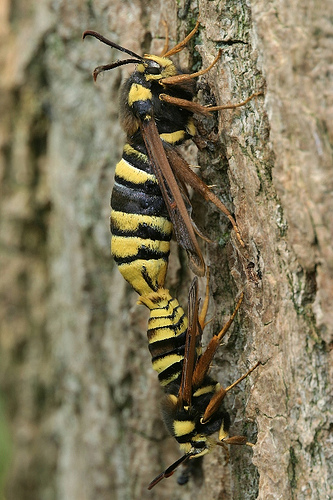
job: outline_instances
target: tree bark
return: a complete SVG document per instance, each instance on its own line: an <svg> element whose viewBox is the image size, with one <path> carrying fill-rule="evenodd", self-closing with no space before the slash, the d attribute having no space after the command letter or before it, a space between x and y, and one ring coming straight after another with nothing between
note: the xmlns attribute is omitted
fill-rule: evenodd
<svg viewBox="0 0 333 500"><path fill-rule="evenodd" d="M230 435L245 434L255 447L231 447L229 461L219 448L203 459L203 473L181 488L173 476L148 493L146 488L151 479L180 456L178 447L163 427L159 411L161 391L151 364L146 340L147 310L136 304L137 296L119 274L109 252L109 204L114 168L121 155L124 138L118 115L119 86L130 70L127 66L101 75L94 86L90 71L120 56L95 40L80 41L83 30L92 28L137 53L159 53L164 43L163 18L168 22L172 44L182 39L194 25L198 11L186 2L61 1L6 1L0 9L1 113L1 274L0 387L6 418L0 416L0 499L3 470L7 467L5 500L185 499L328 499L333 497L332 430L332 341L333 251L332 90L330 76L333 48L328 0L299 2L231 1L200 1L200 37L177 57L181 67L209 66L221 46L222 57L212 70L198 81L199 99L203 104L241 102L254 92L265 92L246 105L197 122L203 138L197 161L203 179L233 211L250 255L245 258L225 217L213 207L194 197L195 215L214 243L203 246L211 271L211 321L205 330L205 343L229 317L241 290L246 294L242 307L214 362L213 375L227 387L258 360L263 364L224 399L232 420ZM173 294L186 309L190 277L185 258L174 243L168 279ZM8 428L12 437L12 458L8 450ZM184 152L193 159L192 147Z"/></svg>

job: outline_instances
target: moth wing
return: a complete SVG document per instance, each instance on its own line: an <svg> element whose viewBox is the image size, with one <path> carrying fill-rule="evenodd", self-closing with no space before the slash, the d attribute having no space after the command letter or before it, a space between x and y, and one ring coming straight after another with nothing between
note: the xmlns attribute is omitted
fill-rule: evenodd
<svg viewBox="0 0 333 500"><path fill-rule="evenodd" d="M188 325L185 343L185 350L182 373L181 381L178 396L178 404L184 406L191 406L192 390L192 383L196 360L196 349L198 344L198 340L201 339L201 334L199 322L199 316L198 311L199 307L198 292L198 279L194 278L189 291L188 304Z"/></svg>
<svg viewBox="0 0 333 500"><path fill-rule="evenodd" d="M192 270L196 275L201 276L205 275L205 263L195 235L195 232L178 184L167 157L156 125L153 119L143 120L141 124L142 133L148 155L153 167L156 176L171 220L173 224L176 237L178 242L186 251L189 257L189 263Z"/></svg>

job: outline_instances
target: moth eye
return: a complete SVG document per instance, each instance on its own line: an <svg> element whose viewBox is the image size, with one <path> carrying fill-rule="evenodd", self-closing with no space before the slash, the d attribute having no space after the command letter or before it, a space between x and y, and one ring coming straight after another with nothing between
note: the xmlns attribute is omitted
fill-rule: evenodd
<svg viewBox="0 0 333 500"><path fill-rule="evenodd" d="M149 66L148 68L147 66L146 72L150 74L156 75L160 74L161 70L159 66L157 67Z"/></svg>

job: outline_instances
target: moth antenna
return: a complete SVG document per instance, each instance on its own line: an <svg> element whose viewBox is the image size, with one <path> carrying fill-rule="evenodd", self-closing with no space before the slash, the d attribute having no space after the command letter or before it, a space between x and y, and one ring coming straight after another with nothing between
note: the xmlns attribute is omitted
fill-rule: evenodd
<svg viewBox="0 0 333 500"><path fill-rule="evenodd" d="M130 50L115 43L105 37L99 33L95 31L91 30L85 30L82 36L83 41L87 36L91 36L94 37L103 43L122 52L126 53L132 56L141 61L143 57Z"/></svg>

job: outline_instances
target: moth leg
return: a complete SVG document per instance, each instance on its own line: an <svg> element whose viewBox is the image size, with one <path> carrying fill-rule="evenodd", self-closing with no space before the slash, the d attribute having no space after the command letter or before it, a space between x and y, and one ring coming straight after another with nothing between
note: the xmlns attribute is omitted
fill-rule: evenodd
<svg viewBox="0 0 333 500"><path fill-rule="evenodd" d="M180 42L171 49L163 54L163 57L169 57L179 52L184 49L184 48L191 38L192 38L199 28L200 22L198 19L193 30Z"/></svg>
<svg viewBox="0 0 333 500"><path fill-rule="evenodd" d="M252 94L245 100L239 103L232 103L225 105L206 107L210 111L216 111L228 109L234 109L245 105L254 98L260 95L262 95L265 93L262 90Z"/></svg>
<svg viewBox="0 0 333 500"><path fill-rule="evenodd" d="M263 95L263 90L258 92L254 93L245 100L239 103L232 103L224 105L218 106L204 106L194 102L183 99L173 97L166 94L160 94L159 99L165 102L182 108L194 113L205 115L209 115L211 112L229 109L234 109L245 105L251 100L259 95Z"/></svg>
<svg viewBox="0 0 333 500"><path fill-rule="evenodd" d="M225 389L222 386L219 391L216 393L214 395L206 408L204 415L201 420L202 424L203 423L207 422L212 415L217 411L221 404L227 392L240 383L244 379L262 363L257 362L252 368L231 385ZM236 442L238 440L234 439L234 442L229 444L247 444L244 442ZM244 436L245 441L247 439ZM229 440L234 438L228 438ZM224 442L228 442L225 439Z"/></svg>
<svg viewBox="0 0 333 500"><path fill-rule="evenodd" d="M247 440L246 436L235 436L229 437L228 433L224 431L223 426L222 426L219 432L219 441L216 442L216 444L222 447L227 454L227 460L229 461L230 456L229 451L226 445L247 445L253 447L253 443L251 443L247 442Z"/></svg>
<svg viewBox="0 0 333 500"><path fill-rule="evenodd" d="M162 85L176 85L183 82L200 76L208 72L216 63L221 56L223 50L219 49L218 55L217 55L212 63L206 68L202 69L197 72L190 74L182 74L164 78L158 82Z"/></svg>
<svg viewBox="0 0 333 500"><path fill-rule="evenodd" d="M228 321L220 331L220 332L211 339L204 352L199 359L194 370L192 382L194 386L199 387L210 368L213 358L220 344L221 340L230 327L232 323L243 300L244 294L242 293L239 299L235 309L232 315ZM212 402L216 396L219 392L212 397ZM227 389L230 390L231 387Z"/></svg>
<svg viewBox="0 0 333 500"><path fill-rule="evenodd" d="M208 310L209 302L209 287L210 271L209 267L207 267L206 272L206 283L205 296L201 311L199 315L199 323L202 330L203 330L206 324L206 318Z"/></svg>
<svg viewBox="0 0 333 500"><path fill-rule="evenodd" d="M230 459L230 453L228 448L226 444L222 441L217 441L216 444L222 447L226 455L226 466L229 463Z"/></svg>
<svg viewBox="0 0 333 500"><path fill-rule="evenodd" d="M247 445L253 447L254 445L253 443L247 442L247 438L244 436L235 436L229 437L228 433L224 431L223 426L222 426L219 432L219 441L216 442L216 444L222 447L227 454L227 463L229 462L230 456L229 451L226 445Z"/></svg>
<svg viewBox="0 0 333 500"><path fill-rule="evenodd" d="M211 202L228 217L235 231L238 240L241 246L245 249L245 244L242 238L238 227L235 220L228 209L208 187L191 169L188 164L177 152L170 148L166 150L171 167L177 178L188 184L206 200Z"/></svg>
<svg viewBox="0 0 333 500"><path fill-rule="evenodd" d="M227 444L232 445L244 445L252 447L256 446L253 443L247 442L247 440L246 436L231 436L233 437L229 437L221 442L222 441L218 441L216 444L223 447L225 449L226 449L225 445Z"/></svg>

